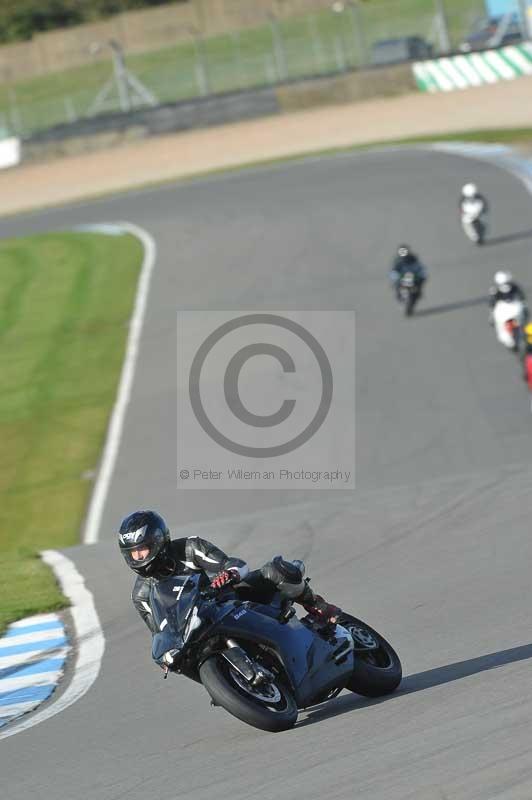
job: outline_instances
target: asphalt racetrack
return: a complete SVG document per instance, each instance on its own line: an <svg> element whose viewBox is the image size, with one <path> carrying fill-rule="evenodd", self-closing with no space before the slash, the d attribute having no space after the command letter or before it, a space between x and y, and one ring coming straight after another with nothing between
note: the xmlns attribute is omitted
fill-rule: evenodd
<svg viewBox="0 0 532 800"><path fill-rule="evenodd" d="M532 421L527 394L513 356L498 345L488 320L485 298L494 270L505 266L531 291L532 198L518 180L497 167L447 154L406 150L336 156L210 178L35 214L0 223L1 236L125 219L146 228L157 241L158 253L130 406L100 533L101 543L68 551L94 595L107 642L102 671L89 693L62 714L0 742L1 797L5 800L109 800L165 797L210 800L214 797L303 799L443 800L532 798L532 535ZM295 730L280 734L260 733L211 706L203 688L175 675L165 682L150 658L150 637L130 603L131 578L118 553L112 534L124 513L143 506L156 507L183 533L201 533L256 566L276 553L305 558L316 589L380 630L399 651L406 675L399 693L374 702L345 692L334 703L302 712ZM177 308L241 310L356 309L356 366L357 488L354 492L176 491L175 314ZM416 317L405 321L387 286L386 273L395 247L404 240L417 250L429 269L427 290ZM457 213L459 187L474 179L492 202L492 228L487 246L476 250L461 233Z"/></svg>

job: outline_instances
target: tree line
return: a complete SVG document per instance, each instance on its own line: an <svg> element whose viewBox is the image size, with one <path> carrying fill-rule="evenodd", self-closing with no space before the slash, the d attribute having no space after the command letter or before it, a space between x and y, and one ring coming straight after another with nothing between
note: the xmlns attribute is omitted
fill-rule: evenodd
<svg viewBox="0 0 532 800"><path fill-rule="evenodd" d="M176 0L14 0L0 0L0 42L5 43L20 40L27 40L37 33L54 29L67 27L95 21L121 12L170 3Z"/></svg>

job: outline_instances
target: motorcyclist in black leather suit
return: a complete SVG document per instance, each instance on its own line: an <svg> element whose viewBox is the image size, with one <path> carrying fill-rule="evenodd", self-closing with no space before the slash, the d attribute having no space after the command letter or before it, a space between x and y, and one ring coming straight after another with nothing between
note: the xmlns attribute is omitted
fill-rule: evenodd
<svg viewBox="0 0 532 800"><path fill-rule="evenodd" d="M427 278L426 270L419 260L418 256L412 251L408 245L403 244L398 247L396 255L393 262L391 271L389 273L389 277L396 294L397 299L400 299L400 283L403 276L408 272L412 272L415 279L419 294L420 299L422 295L423 286Z"/></svg>
<svg viewBox="0 0 532 800"><path fill-rule="evenodd" d="M172 575L203 571L211 580L211 587L218 588L233 583L239 596L268 604L277 590L283 596L303 605L308 613L325 622L334 622L341 610L313 592L304 578L304 566L302 561L286 561L279 555L258 570L251 571L243 560L228 556L211 542L196 536L171 539L168 527L160 515L152 511L138 511L124 518L118 533L119 546L127 564L138 575L132 591L133 604L152 633L156 632L149 603L150 590L152 582Z"/></svg>

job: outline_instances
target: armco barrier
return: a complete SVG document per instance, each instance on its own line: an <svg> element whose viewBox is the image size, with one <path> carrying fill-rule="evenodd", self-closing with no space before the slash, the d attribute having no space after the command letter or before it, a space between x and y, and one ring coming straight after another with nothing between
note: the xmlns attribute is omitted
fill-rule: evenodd
<svg viewBox="0 0 532 800"><path fill-rule="evenodd" d="M526 42L518 45L504 47L499 49L452 56L429 61L417 62L413 65L413 71L416 82L420 90L429 92L450 91L475 87L485 84L491 84L504 80L510 80L526 75L532 75L532 42Z"/></svg>
<svg viewBox="0 0 532 800"><path fill-rule="evenodd" d="M374 97L385 97L416 91L416 85L409 65L402 64L394 67L341 73L323 78L311 78L281 85L205 97L152 108L145 108L126 113L116 112L57 126L35 134L22 142L22 161L41 160L103 149L150 136L164 134L291 112L296 110L332 104L351 103Z"/></svg>
<svg viewBox="0 0 532 800"><path fill-rule="evenodd" d="M275 90L282 113L326 105L359 102L377 97L391 97L416 91L416 84L409 64L400 64L389 67L380 67L372 69L351 71L333 76L302 81L277 86Z"/></svg>
<svg viewBox="0 0 532 800"><path fill-rule="evenodd" d="M76 123L61 125L33 135L22 143L22 161L40 160L60 156L71 155L103 149L154 135L160 135L278 114L279 106L274 89L266 89L212 96L151 108L145 108L126 113L117 112L80 120Z"/></svg>

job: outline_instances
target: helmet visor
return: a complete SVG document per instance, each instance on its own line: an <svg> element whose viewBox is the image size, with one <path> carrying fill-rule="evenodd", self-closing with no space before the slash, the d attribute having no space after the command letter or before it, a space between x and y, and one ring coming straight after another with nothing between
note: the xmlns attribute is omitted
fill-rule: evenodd
<svg viewBox="0 0 532 800"><path fill-rule="evenodd" d="M127 548L123 546L120 548L123 556L130 567L135 570L146 566L154 559L161 549L155 542L150 544L146 543L140 544L133 544Z"/></svg>
<svg viewBox="0 0 532 800"><path fill-rule="evenodd" d="M169 541L169 532L160 527L151 528L146 524L141 527L133 530L126 530L119 533L118 537L120 549L125 560L129 567L136 571L140 571L152 563L166 546Z"/></svg>

